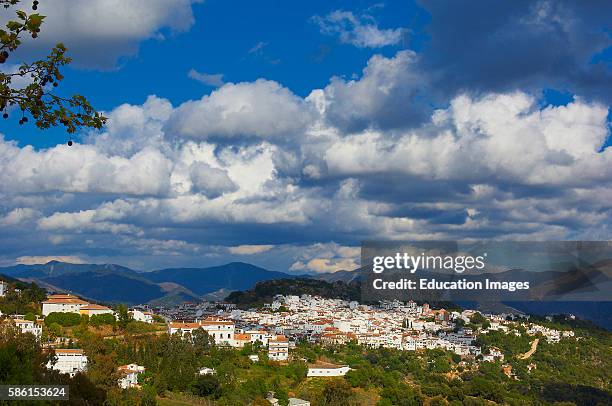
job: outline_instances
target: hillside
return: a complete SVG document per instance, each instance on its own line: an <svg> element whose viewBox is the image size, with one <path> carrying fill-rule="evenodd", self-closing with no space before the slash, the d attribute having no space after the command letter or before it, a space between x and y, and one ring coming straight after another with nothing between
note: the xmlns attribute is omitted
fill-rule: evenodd
<svg viewBox="0 0 612 406"><path fill-rule="evenodd" d="M8 267L0 268L0 273L16 278L42 278L76 274L90 272L104 271L120 273L134 276L138 276L138 272L123 266L112 264L76 264L57 261L51 261L44 264L35 264L29 265L21 264Z"/></svg>
<svg viewBox="0 0 612 406"><path fill-rule="evenodd" d="M0 281L7 283L8 287L4 297L0 297L0 313L7 314L20 314L37 313L40 307L40 302L46 298L46 291L33 283L28 283L14 279L5 275L0 274ZM17 293L16 289L21 292Z"/></svg>
<svg viewBox="0 0 612 406"><path fill-rule="evenodd" d="M254 288L245 291L233 292L225 298L226 301L237 305L244 308L260 306L264 303L270 303L275 295L281 294L286 295L315 295L327 298L335 298L358 301L360 300L360 287L359 283L350 283L338 282L330 283L314 279L299 278L295 279L285 279L265 281L257 283Z"/></svg>

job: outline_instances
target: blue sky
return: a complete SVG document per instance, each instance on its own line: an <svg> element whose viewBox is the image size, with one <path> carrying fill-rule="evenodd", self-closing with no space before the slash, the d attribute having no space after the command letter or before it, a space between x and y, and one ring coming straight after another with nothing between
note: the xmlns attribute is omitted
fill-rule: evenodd
<svg viewBox="0 0 612 406"><path fill-rule="evenodd" d="M82 93L110 118L107 128L96 134L86 131L76 135L77 145L70 149L64 145L68 137L60 128L42 132L9 119L0 123L4 139L0 147L0 228L0 262L7 264L61 257L72 261L115 262L142 269L165 266L210 265L237 259L292 272L325 272L357 267L359 241L369 239L610 239L611 205L610 104L612 100L612 44L609 2L503 2L493 10L486 2L415 2L330 1L282 2L160 0L125 2L102 0L80 3L58 0L52 8L40 8L48 16L39 39L26 42L17 58L32 59L57 41L64 41L75 58L60 89L63 94Z"/></svg>
<svg viewBox="0 0 612 406"><path fill-rule="evenodd" d="M325 86L332 76L350 77L360 72L369 58L376 53L391 56L399 49L406 46L416 50L422 47L426 37L422 30L428 18L426 11L412 2L375 3L362 1L329 1L295 2L271 1L260 2L244 1L226 2L215 0L193 5L195 21L187 33L174 33L164 28L160 30L167 39L148 39L141 42L137 55L119 57L113 67L103 70L73 66L67 69L66 80L62 85L66 93L85 93L98 109L109 110L122 103L141 104L150 93L166 98L176 104L200 97L214 88L188 78L190 69L208 73L221 73L228 82L253 81L261 77L277 81L301 96L307 96L312 89ZM324 15L345 7L357 13L366 13L376 19L381 28L405 27L408 23L415 36L406 34L405 39L399 44L378 49L362 48L340 43L337 38L321 34L319 27L311 18L317 15ZM13 137L21 142L47 147L63 140L67 135L56 131L53 137L42 136L34 130ZM77 59L75 65L84 65Z"/></svg>

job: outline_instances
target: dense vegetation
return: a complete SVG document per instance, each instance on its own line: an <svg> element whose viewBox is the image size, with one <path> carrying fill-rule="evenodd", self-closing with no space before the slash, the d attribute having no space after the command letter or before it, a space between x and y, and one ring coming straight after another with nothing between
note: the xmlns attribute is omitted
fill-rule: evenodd
<svg viewBox="0 0 612 406"><path fill-rule="evenodd" d="M15 280L4 276L0 276L0 281L8 282L8 292L5 297L0 297L0 311L4 314L40 314L40 304L46 297L46 291L38 286L34 283L27 283Z"/></svg>
<svg viewBox="0 0 612 406"><path fill-rule="evenodd" d="M291 360L284 364L267 361L265 348L250 345L241 350L215 347L206 333L200 332L187 339L161 334L135 335L125 331L122 336L104 339L93 330L79 327L74 332L74 338L89 356L90 363L86 375L78 375L72 380L54 375L42 367L47 360L36 341L14 332L0 336L0 383L57 382L62 379L72 385L79 381L78 400L88 399L89 404L100 404L104 398L107 404L174 404L169 399L181 398L181 404L239 405L264 405L266 394L272 390L283 405L292 396L311 400L313 406L352 405L422 405L551 404L557 402L571 402L565 404L611 404L612 355L609 333L580 330L581 340L567 339L552 345L543 340L534 355L529 360L520 360L512 355L527 349L532 338L493 333L482 336L483 345L494 345L503 349L517 379L510 378L503 374L500 363L463 362L459 356L440 350L414 352L385 349L367 349L353 343L330 348L301 342L293 352ZM352 370L343 378L306 378L307 363L322 360L351 366ZM117 385L117 366L129 363L144 365L147 370L140 378L141 390L120 391ZM215 375L199 376L197 372L202 367L216 368ZM246 356L258 353L261 361L253 363ZM536 363L538 368L528 372L527 364Z"/></svg>

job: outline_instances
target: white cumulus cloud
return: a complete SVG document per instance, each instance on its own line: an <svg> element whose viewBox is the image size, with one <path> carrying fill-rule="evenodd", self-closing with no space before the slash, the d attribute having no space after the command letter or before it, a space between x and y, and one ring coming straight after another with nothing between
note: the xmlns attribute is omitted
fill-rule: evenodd
<svg viewBox="0 0 612 406"><path fill-rule="evenodd" d="M366 15L357 16L352 11L336 10L324 16L314 16L313 21L319 26L321 33L328 35L336 35L342 43L350 44L360 48L377 48L396 44L400 43L405 32L403 28L384 29L380 28L373 17Z"/></svg>

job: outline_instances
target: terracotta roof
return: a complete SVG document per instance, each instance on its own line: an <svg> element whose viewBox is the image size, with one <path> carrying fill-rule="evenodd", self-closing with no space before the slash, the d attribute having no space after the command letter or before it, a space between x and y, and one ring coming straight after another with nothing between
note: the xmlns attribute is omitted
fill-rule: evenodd
<svg viewBox="0 0 612 406"><path fill-rule="evenodd" d="M103 306L95 304L89 304L80 308L82 309L80 310L111 310L111 309L105 306Z"/></svg>
<svg viewBox="0 0 612 406"><path fill-rule="evenodd" d="M118 366L118 372L119 372L123 375L131 374L132 373L140 373L144 372L142 371L131 369L129 365Z"/></svg>
<svg viewBox="0 0 612 406"><path fill-rule="evenodd" d="M170 328L185 329L196 329L200 327L201 326L197 323L186 323L174 322L176 323L171 323L169 324Z"/></svg>
<svg viewBox="0 0 612 406"><path fill-rule="evenodd" d="M83 350L81 349L56 349L54 350L56 354L83 354Z"/></svg>
<svg viewBox="0 0 612 406"><path fill-rule="evenodd" d="M346 367L349 365L338 365L326 362L321 361L317 361L317 362L308 366L309 368L324 369L336 369L344 367Z"/></svg>
<svg viewBox="0 0 612 406"><path fill-rule="evenodd" d="M234 336L235 340L250 340L251 338L252 337L248 334L235 334Z"/></svg>
<svg viewBox="0 0 612 406"><path fill-rule="evenodd" d="M34 324L36 322L32 321L23 319L12 319L13 320L14 323ZM8 322L10 319L5 320Z"/></svg>
<svg viewBox="0 0 612 406"><path fill-rule="evenodd" d="M42 303L45 304L59 304L63 303L74 304L82 304L86 305L90 303L82 300L75 296L68 294L59 294L57 295L52 295L48 296L47 300Z"/></svg>
<svg viewBox="0 0 612 406"><path fill-rule="evenodd" d="M215 320L207 319L199 322L201 326L202 325L233 325L234 323L229 321L221 320Z"/></svg>

